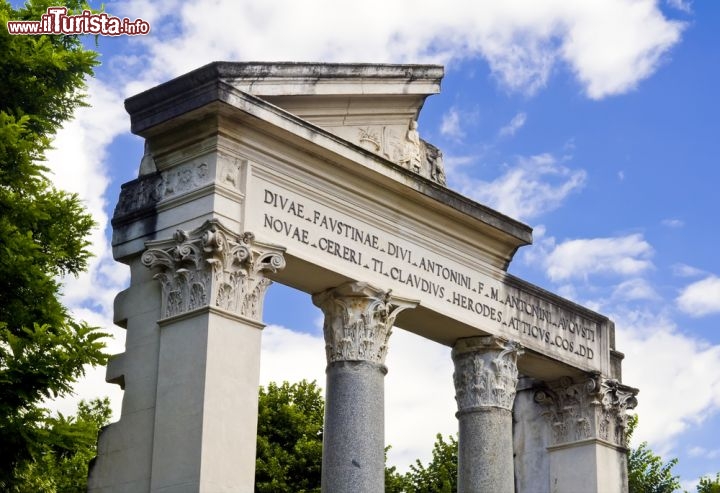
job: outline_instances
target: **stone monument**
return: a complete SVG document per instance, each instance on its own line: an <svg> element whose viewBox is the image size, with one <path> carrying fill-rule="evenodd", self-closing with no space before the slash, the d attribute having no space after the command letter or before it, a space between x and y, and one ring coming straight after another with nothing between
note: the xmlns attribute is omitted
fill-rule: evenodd
<svg viewBox="0 0 720 493"><path fill-rule="evenodd" d="M263 295L272 280L305 291L324 314L327 372L322 488L325 493L378 493L384 490L384 393L385 357L392 340L391 329L395 325L452 348L459 435L458 491L604 493L627 492L625 412L635 406L637 390L620 383L622 354L615 349L613 323L607 318L506 273L516 249L532 242L531 228L446 188L441 151L419 137L417 120L425 98L440 91L441 66L295 63L235 63L215 62L126 100L133 131L147 142L138 178L123 185L112 223L114 258L131 266L131 286L116 297L114 322L127 330L126 351L110 359L106 379L125 389L120 420L103 429L89 481L91 492L253 492Z"/></svg>

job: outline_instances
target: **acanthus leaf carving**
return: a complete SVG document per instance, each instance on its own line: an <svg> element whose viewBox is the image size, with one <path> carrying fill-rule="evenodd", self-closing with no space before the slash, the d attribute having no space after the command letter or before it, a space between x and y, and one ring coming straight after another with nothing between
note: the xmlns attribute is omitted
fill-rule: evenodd
<svg viewBox="0 0 720 493"><path fill-rule="evenodd" d="M552 445L587 439L596 438L621 446L626 446L627 410L632 409L637 405L637 390L622 384L618 380L605 378L596 373L578 384L568 377L550 383L535 393L534 401L542 407L542 412L550 424L553 431L551 441Z"/></svg>
<svg viewBox="0 0 720 493"><path fill-rule="evenodd" d="M313 295L313 303L322 309L325 319L323 328L326 345L326 354L328 364L340 361L365 361L383 365L388 351L388 345L392 327L398 314L404 309L416 307L417 302L391 296L390 292L385 292L362 282L351 282Z"/></svg>
<svg viewBox="0 0 720 493"><path fill-rule="evenodd" d="M455 364L455 370L453 376L456 392L456 399L459 413L485 407L496 407L508 410L512 409L514 401L518 379L517 364L517 357L522 351L519 345L515 342L502 340L492 336L482 336L458 340L453 350L452 356Z"/></svg>
<svg viewBox="0 0 720 493"><path fill-rule="evenodd" d="M165 319L206 306L213 306L255 320L260 320L265 292L271 281L265 277L265 272L276 272L285 266L282 248L258 243L250 232L238 235L231 232L215 220L210 220L191 233L181 230L176 231L171 240L155 241L145 244L148 248L141 258L142 263L149 268L160 270L154 277L161 282L162 292L161 318Z"/></svg>

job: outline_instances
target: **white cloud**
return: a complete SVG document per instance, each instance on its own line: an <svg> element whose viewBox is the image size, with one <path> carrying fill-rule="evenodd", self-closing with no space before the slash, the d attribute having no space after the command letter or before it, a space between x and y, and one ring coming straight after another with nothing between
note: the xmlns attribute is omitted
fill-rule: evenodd
<svg viewBox="0 0 720 493"><path fill-rule="evenodd" d="M440 132L441 134L454 140L459 141L465 136L465 132L462 129L460 123L460 112L454 107L448 110L442 117Z"/></svg>
<svg viewBox="0 0 720 493"><path fill-rule="evenodd" d="M708 459L714 459L720 457L720 448L712 449L708 449L698 446L694 446L696 447L691 447L688 451L688 455L692 457L702 457Z"/></svg>
<svg viewBox="0 0 720 493"><path fill-rule="evenodd" d="M527 118L526 113L520 112L514 116L508 124L502 127L499 131L499 135L502 137L509 137L515 135L516 132L525 125Z"/></svg>
<svg viewBox="0 0 720 493"><path fill-rule="evenodd" d="M453 367L449 347L443 346L403 330L394 328L387 360L388 373L386 377L385 399L386 403L386 444L394 446L388 454L390 462L403 469L419 458L425 463L431 459L431 454L436 434L451 435L457 434L456 403L454 398Z"/></svg>
<svg viewBox="0 0 720 493"><path fill-rule="evenodd" d="M670 218L662 220L662 225L671 228L680 228L684 226L684 222L682 220L674 218Z"/></svg>
<svg viewBox="0 0 720 493"><path fill-rule="evenodd" d="M672 269L673 275L680 277L696 277L705 274L705 271L702 270L695 267L680 263L681 264L673 264Z"/></svg>
<svg viewBox="0 0 720 493"><path fill-rule="evenodd" d="M606 4L604 8L583 8L570 27L562 47L563 58L571 62L572 68L585 88L586 93L590 98L599 99L612 94L623 93L634 88L637 84L655 71L669 48L679 41L683 25L677 22L668 22L659 10L655 1L650 0L627 2L619 0L610 0L601 2L590 2L596 7L599 3Z"/></svg>
<svg viewBox="0 0 720 493"><path fill-rule="evenodd" d="M647 280L640 278L633 279L630 279L619 284L613 291L613 298L624 301L641 300L656 300L660 298L657 293Z"/></svg>
<svg viewBox="0 0 720 493"><path fill-rule="evenodd" d="M325 388L325 345L323 337L294 331L280 326L270 325L263 330L262 343L260 384L266 385L270 382L280 383L287 380L292 383L305 379L311 381L316 381L319 386Z"/></svg>
<svg viewBox="0 0 720 493"><path fill-rule="evenodd" d="M557 208L569 194L584 186L586 174L584 170L573 170L561 165L553 156L546 154L533 156L520 158L517 164L508 168L504 174L492 181L477 180L461 174L450 176L451 185L458 188L460 192L509 216L523 220L530 219Z"/></svg>
<svg viewBox="0 0 720 493"><path fill-rule="evenodd" d="M444 157L444 164L446 172L449 176L456 172L460 172L460 168L468 167L468 166L472 165L477 161L478 157L473 155L459 156L448 155Z"/></svg>
<svg viewBox="0 0 720 493"><path fill-rule="evenodd" d="M575 278L585 278L591 274L635 275L653 267L649 258L654 250L639 233L626 236L602 238L568 240L557 245L547 256L544 261L548 277L554 281Z"/></svg>
<svg viewBox="0 0 720 493"><path fill-rule="evenodd" d="M88 84L89 102L91 106L78 109L73 120L66 123L53 139L53 149L47 153L47 163L52 181L56 187L72 192L77 193L97 224L90 236L90 249L94 256L89 262L88 270L77 277L69 276L63 279L63 302L72 309L90 304L99 312L111 319L112 303L117 292L125 287L129 278L129 269L113 260L109 243L105 231L109 221L106 210L109 205L105 195L109 180L105 162L107 147L115 137L129 127L129 122L122 103L122 95L96 79L91 79Z"/></svg>
<svg viewBox="0 0 720 493"><path fill-rule="evenodd" d="M626 356L623 362L623 380L626 384L640 388L637 411L639 418L639 426L634 440L635 444L647 440L656 451L665 454L675 445L675 441L689 426L698 425L709 415L720 410L720 345L712 345L685 335L665 315L646 312L627 312L613 315L617 329L617 346Z"/></svg>
<svg viewBox="0 0 720 493"><path fill-rule="evenodd" d="M687 14L692 14L692 0L666 0L667 4L674 8L683 12Z"/></svg>
<svg viewBox="0 0 720 493"><path fill-rule="evenodd" d="M680 310L694 317L699 317L715 313L720 313L720 277L711 275L706 278L691 284L685 287L676 301Z"/></svg>
<svg viewBox="0 0 720 493"><path fill-rule="evenodd" d="M690 492L695 491L696 491L697 486L699 483L699 477L698 479L690 480L685 480L681 479L680 482L680 486L682 491Z"/></svg>
<svg viewBox="0 0 720 493"><path fill-rule="evenodd" d="M352 3L321 0L311 5L287 0L261 3L253 0L182 3L172 0L153 2L152 7L135 2L122 10L131 17L141 16L152 23L152 36L140 40L151 53L151 62L144 73L147 77L165 79L200 66L211 60L302 60L388 62L448 62L480 56L487 61L496 80L507 89L531 94L545 86L556 65L565 65L575 75L589 97L596 99L625 92L653 73L669 49L679 41L684 24L665 18L654 0L590 0L582 2L517 0L498 2L449 1L445 3L403 0L391 3L374 0Z"/></svg>

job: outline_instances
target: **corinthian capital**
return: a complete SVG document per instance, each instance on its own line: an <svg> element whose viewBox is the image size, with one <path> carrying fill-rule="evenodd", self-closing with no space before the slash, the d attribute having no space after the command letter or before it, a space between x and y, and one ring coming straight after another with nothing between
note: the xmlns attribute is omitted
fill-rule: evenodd
<svg viewBox="0 0 720 493"><path fill-rule="evenodd" d="M383 365L386 357L391 329L397 316L403 309L416 307L417 302L391 296L389 292L382 291L363 282L352 282L312 295L313 303L322 309L325 316L324 327L327 360L328 364L339 361L366 361Z"/></svg>
<svg viewBox="0 0 720 493"><path fill-rule="evenodd" d="M272 282L264 276L266 272L275 272L285 266L282 248L256 242L252 233L234 234L216 220L209 220L197 229L190 232L177 230L172 239L146 242L147 249L141 260L146 267L160 270L154 277L162 282L161 318L165 319L206 306L216 307L256 321L260 320L265 291Z"/></svg>
<svg viewBox="0 0 720 493"><path fill-rule="evenodd" d="M517 343L502 340L493 336L481 336L462 339L458 340L453 349L452 356L455 366L454 379L458 412L463 412L485 407L497 407L511 411L514 401L518 379L517 364L517 357L521 352Z"/></svg>
<svg viewBox="0 0 720 493"><path fill-rule="evenodd" d="M576 383L568 377L549 383L545 387L535 393L535 401L543 407L543 413L552 425L552 444L557 444L592 438L598 438L620 446L626 446L627 410L633 409L637 404L636 396L639 390L622 384L614 379L607 379L598 374L594 374L585 380Z"/></svg>

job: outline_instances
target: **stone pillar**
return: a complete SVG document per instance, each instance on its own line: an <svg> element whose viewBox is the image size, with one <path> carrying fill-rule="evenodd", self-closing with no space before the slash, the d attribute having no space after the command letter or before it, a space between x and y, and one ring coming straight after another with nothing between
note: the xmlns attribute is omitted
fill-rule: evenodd
<svg viewBox="0 0 720 493"><path fill-rule="evenodd" d="M512 423L512 410L518 378L517 365L518 345L492 336L458 339L453 349L452 356L455 366L454 379L458 409L457 416L459 423L458 476L458 493L492 492L497 493L512 493L514 489Z"/></svg>
<svg viewBox="0 0 720 493"><path fill-rule="evenodd" d="M151 491L250 492L254 491L254 475L258 404L259 366L262 304L265 292L271 281L263 275L285 266L281 248L256 242L252 234L234 234L214 219L189 233L178 229L173 239L148 242L142 261L144 265L157 271L155 277L161 284L160 335L152 460Z"/></svg>
<svg viewBox="0 0 720 493"><path fill-rule="evenodd" d="M384 379L387 369L384 364L393 323L400 310L414 307L418 303L389 296L389 292L382 291L362 282L351 282L329 290L313 295L313 303L322 309L325 315L324 328L327 362L327 374L322 466L322 492L327 493L382 493L384 489Z"/></svg>
<svg viewBox="0 0 720 493"><path fill-rule="evenodd" d="M550 493L549 466L549 461L547 449L549 442L546 420L542 413L538 412L538 405L535 401L535 397L538 387L543 384L527 376L520 376L513 408L513 435L514 449L515 487L516 493Z"/></svg>
<svg viewBox="0 0 720 493"><path fill-rule="evenodd" d="M550 491L581 491L589 493L626 493L628 489L626 436L627 418L626 410L636 407L638 390L621 384L617 379L608 379L594 373L590 378L577 383L568 377L549 383L535 394L534 398L545 416L550 437L548 446Z"/></svg>

